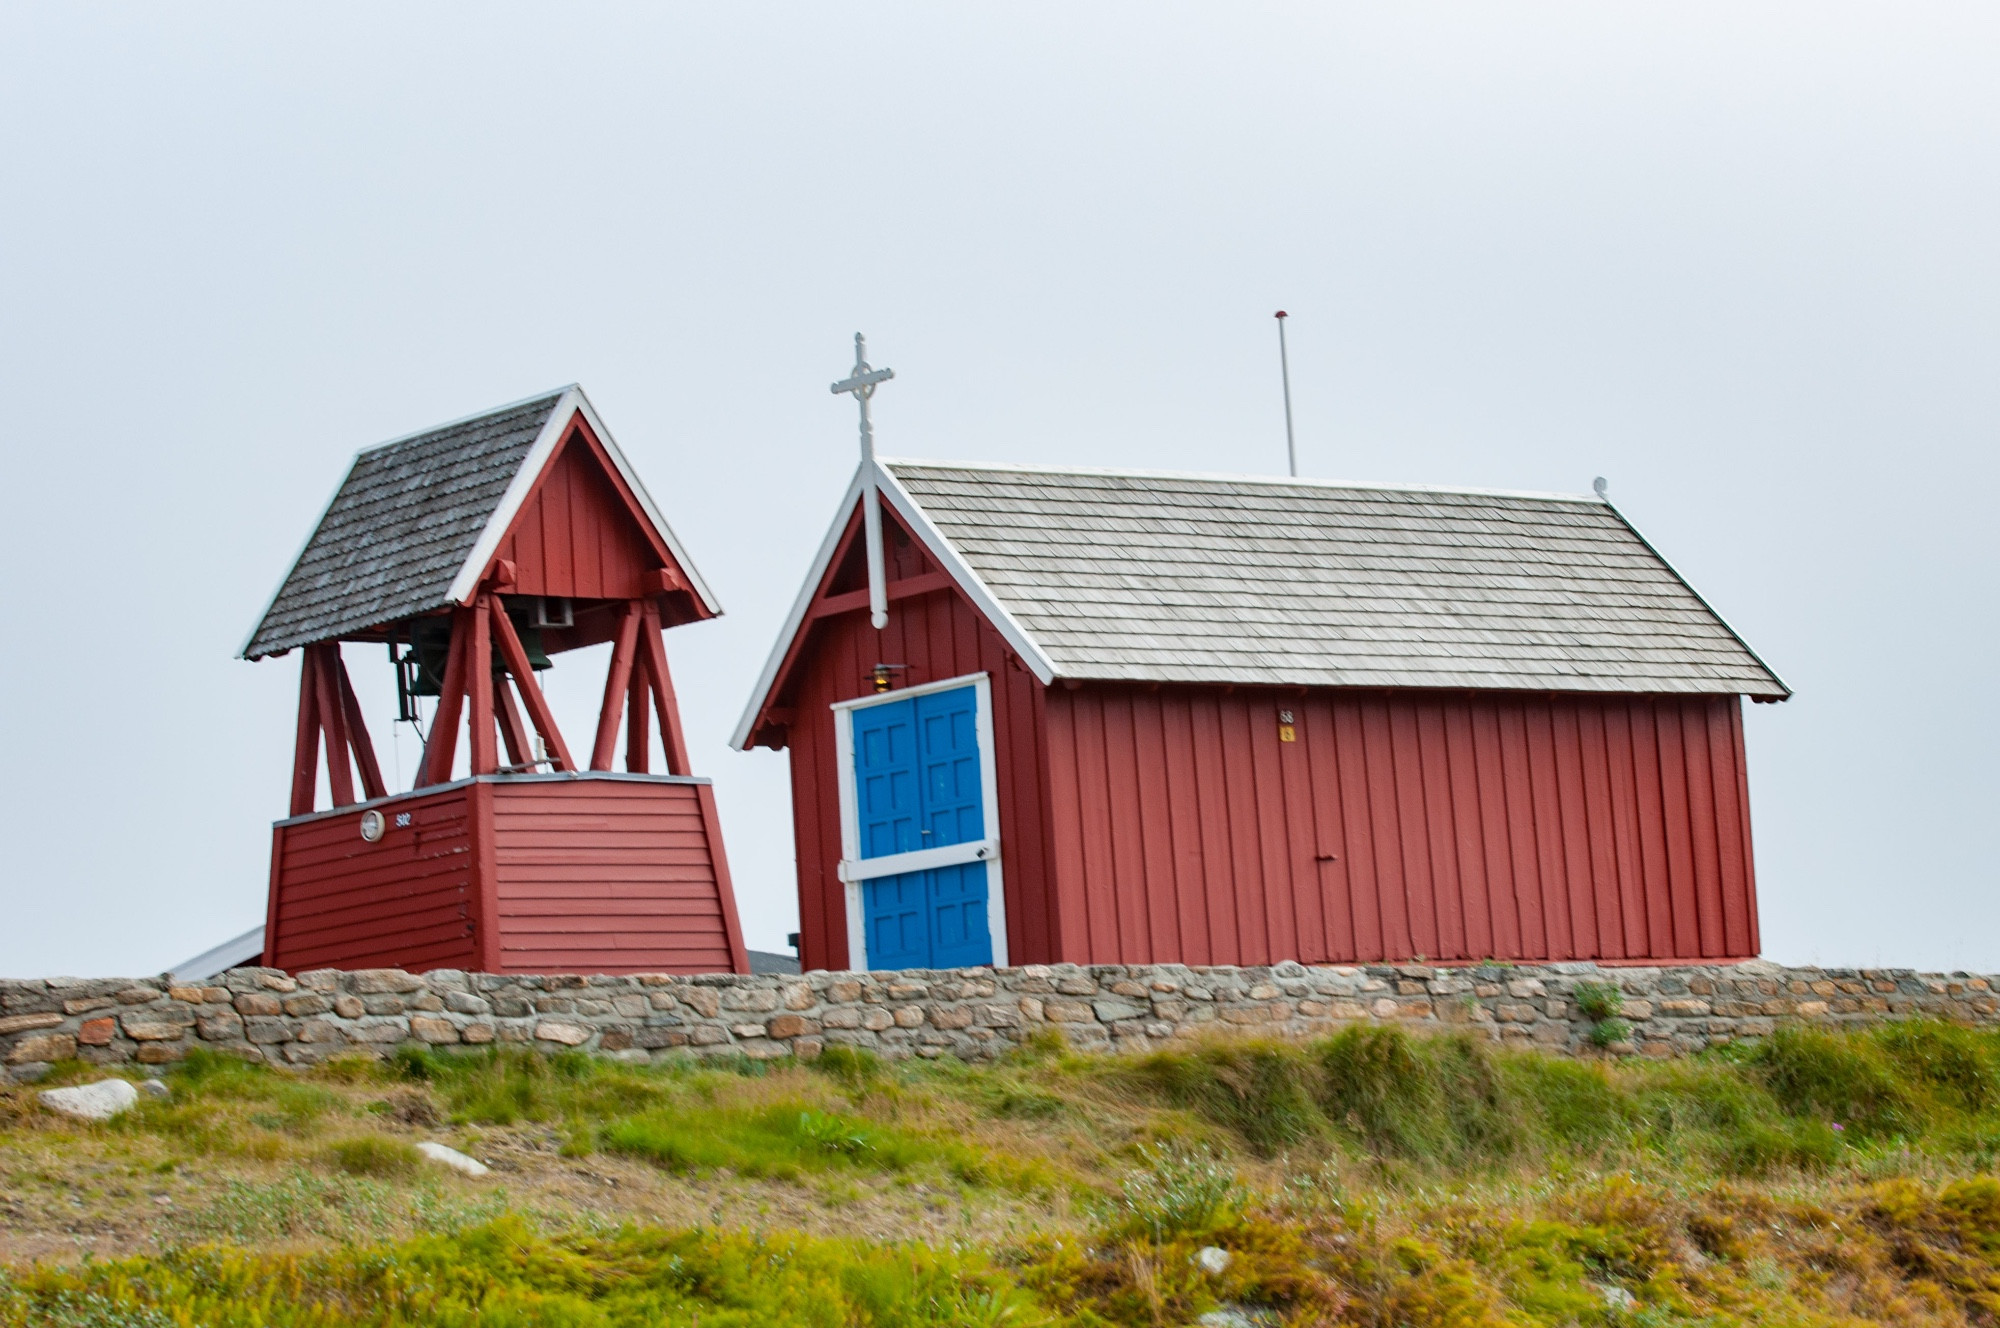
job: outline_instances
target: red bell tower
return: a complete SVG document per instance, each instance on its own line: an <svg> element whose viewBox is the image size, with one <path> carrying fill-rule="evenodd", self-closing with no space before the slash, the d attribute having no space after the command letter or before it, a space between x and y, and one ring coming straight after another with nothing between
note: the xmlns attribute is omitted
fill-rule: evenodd
<svg viewBox="0 0 2000 1328"><path fill-rule="evenodd" d="M289 817L275 824L263 963L283 968L452 967L498 972L748 972L710 781L692 774L661 633L721 611L579 387L573 387L362 451L242 653L253 660L299 651L303 658ZM435 696L414 789L388 791L341 653L342 642L385 643L396 668L401 717L423 723L422 698ZM589 760L580 763L557 725L536 676L554 655L610 642L612 654ZM332 807L315 810L322 759ZM625 770L612 770L621 722L626 736ZM655 720L666 771L650 770Z"/></svg>

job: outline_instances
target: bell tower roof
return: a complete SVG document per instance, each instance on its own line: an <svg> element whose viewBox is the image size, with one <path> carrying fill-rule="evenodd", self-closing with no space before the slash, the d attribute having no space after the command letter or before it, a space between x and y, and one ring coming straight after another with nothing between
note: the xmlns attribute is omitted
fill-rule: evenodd
<svg viewBox="0 0 2000 1328"><path fill-rule="evenodd" d="M572 385L358 452L330 503L240 653L253 660L310 644L338 640L469 602L491 564L514 546L508 536L562 453L565 467L588 464L606 498L594 510L613 513L640 557L661 567L691 596L690 617L714 617L719 606L579 387Z"/></svg>

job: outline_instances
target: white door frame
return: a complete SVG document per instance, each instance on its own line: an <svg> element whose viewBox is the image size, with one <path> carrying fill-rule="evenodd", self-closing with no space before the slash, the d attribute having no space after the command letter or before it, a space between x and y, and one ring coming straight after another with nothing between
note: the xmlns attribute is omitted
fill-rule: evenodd
<svg viewBox="0 0 2000 1328"><path fill-rule="evenodd" d="M1005 899L1000 848L1001 843L990 674L981 672L832 703L836 735L842 852L837 874L844 885L849 939L848 968L859 971L868 969L862 890L865 879L974 861L988 864L988 923L994 966L1003 968L1008 962ZM868 859L860 858L858 803L854 769L853 710L969 686L975 689L976 738L979 750L985 840Z"/></svg>

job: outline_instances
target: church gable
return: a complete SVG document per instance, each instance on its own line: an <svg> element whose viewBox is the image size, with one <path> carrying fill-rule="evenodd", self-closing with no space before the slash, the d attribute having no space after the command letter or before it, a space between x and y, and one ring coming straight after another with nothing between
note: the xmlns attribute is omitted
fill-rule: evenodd
<svg viewBox="0 0 2000 1328"><path fill-rule="evenodd" d="M858 508L850 516L842 550L838 554L821 586L820 601L866 591L868 583L866 548L862 533L862 517ZM891 511L883 515L883 546L885 574L891 584L943 570Z"/></svg>
<svg viewBox="0 0 2000 1328"><path fill-rule="evenodd" d="M687 588L690 580L664 541L657 534L580 416L553 454L498 545L494 558L513 564L512 590L516 593L590 600L636 598L669 587ZM688 596L688 620L710 616L692 596Z"/></svg>

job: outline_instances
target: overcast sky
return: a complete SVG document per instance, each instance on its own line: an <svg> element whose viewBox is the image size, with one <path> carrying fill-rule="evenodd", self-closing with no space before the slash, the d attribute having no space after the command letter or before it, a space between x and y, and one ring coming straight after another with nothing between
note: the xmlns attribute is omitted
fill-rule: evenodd
<svg viewBox="0 0 2000 1328"><path fill-rule="evenodd" d="M2000 416L2000 10L1977 4L1029 5L1025 4L0 6L0 623L0 974L154 972L263 920L270 821L285 813L298 655L251 666L233 656L356 448L580 380L724 603L727 616L668 636L698 772L715 777L749 943L779 949L796 921L784 755L731 753L725 742L855 462L853 403L828 396L859 328L898 377L876 399L881 450L894 455L1274 473L1285 461L1272 311L1289 309L1301 466L1311 476L1587 492L1593 477L1797 691L1747 719L1765 953L1780 960L1998 969L1994 435ZM390 740L389 671L375 649L348 649L386 759L408 781L414 743ZM549 677L568 731L585 734L602 664L566 655Z"/></svg>

